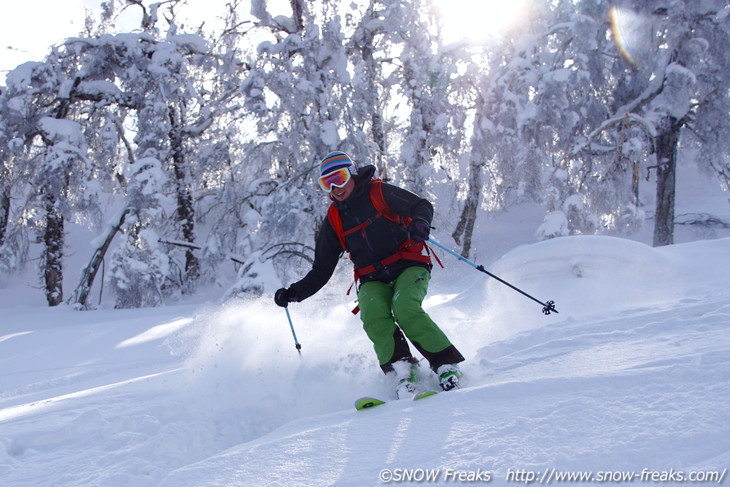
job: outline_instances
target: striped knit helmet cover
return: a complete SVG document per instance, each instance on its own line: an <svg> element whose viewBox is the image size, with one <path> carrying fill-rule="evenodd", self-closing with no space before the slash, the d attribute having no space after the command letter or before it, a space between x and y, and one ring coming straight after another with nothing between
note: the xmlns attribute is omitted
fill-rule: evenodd
<svg viewBox="0 0 730 487"><path fill-rule="evenodd" d="M324 157L320 165L320 177L340 168L348 168L350 174L355 175L357 174L357 167L352 159L348 154L339 151L335 151Z"/></svg>

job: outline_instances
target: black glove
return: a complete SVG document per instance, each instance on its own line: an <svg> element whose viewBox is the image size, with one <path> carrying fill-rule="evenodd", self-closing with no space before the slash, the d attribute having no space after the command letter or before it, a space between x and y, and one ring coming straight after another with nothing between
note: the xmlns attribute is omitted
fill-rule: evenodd
<svg viewBox="0 0 730 487"><path fill-rule="evenodd" d="M294 292L290 289L286 288L282 288L277 290L274 297L274 300L277 305L281 307L287 307L289 302L296 301L296 297Z"/></svg>
<svg viewBox="0 0 730 487"><path fill-rule="evenodd" d="M411 239L415 242L419 243L428 240L430 232L430 224L424 220L420 219L414 219L408 226L407 230Z"/></svg>

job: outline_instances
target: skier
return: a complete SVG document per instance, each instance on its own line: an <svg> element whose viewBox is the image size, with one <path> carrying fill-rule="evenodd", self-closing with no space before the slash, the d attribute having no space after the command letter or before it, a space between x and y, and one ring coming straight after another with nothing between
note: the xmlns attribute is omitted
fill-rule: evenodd
<svg viewBox="0 0 730 487"><path fill-rule="evenodd" d="M429 237L433 212L430 202L406 190L373 178L376 168L370 164L359 169L348 154L337 151L328 155L321 161L319 183L332 202L317 238L313 267L303 279L277 291L274 298L277 305L287 307L290 302L300 302L318 292L330 280L342 252L348 251L355 267L355 277L359 280L358 299L363 328L373 344L381 368L385 374L393 378L396 396L401 399L415 394L416 360L411 353L406 337L427 360L439 379L440 387L445 391L458 387L461 373L457 364L465 359L421 306L429 285L431 264L428 255L422 255L423 244Z"/></svg>

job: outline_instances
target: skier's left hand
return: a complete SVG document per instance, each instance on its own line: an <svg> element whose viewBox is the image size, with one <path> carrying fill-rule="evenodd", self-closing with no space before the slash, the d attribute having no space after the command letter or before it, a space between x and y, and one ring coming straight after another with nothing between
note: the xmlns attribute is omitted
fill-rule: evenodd
<svg viewBox="0 0 730 487"><path fill-rule="evenodd" d="M428 240L430 233L430 224L424 220L420 219L414 219L409 225L407 229L410 238L415 242L419 243Z"/></svg>
<svg viewBox="0 0 730 487"><path fill-rule="evenodd" d="M289 302L296 301L295 293L290 289L284 288L280 288L282 289L277 290L274 297L274 300L277 305L281 307L287 307Z"/></svg>

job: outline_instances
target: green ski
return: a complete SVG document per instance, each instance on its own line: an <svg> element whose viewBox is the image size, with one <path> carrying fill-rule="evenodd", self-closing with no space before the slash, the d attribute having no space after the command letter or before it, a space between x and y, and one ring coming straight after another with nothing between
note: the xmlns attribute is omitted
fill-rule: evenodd
<svg viewBox="0 0 730 487"><path fill-rule="evenodd" d="M363 397L355 401L355 406L356 410L360 410L372 408L381 405L386 404L386 401L371 397ZM424 398L432 396L438 393L435 391L427 391L425 392L419 393L413 396L412 400L416 401Z"/></svg>
<svg viewBox="0 0 730 487"><path fill-rule="evenodd" d="M428 397L438 394L438 392L436 391L427 391L418 394L414 396L413 400L419 400Z"/></svg>
<svg viewBox="0 0 730 487"><path fill-rule="evenodd" d="M370 408L385 404L385 401L380 400L376 398L368 397L363 397L355 401L355 406L356 410L361 410Z"/></svg>

